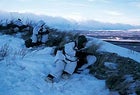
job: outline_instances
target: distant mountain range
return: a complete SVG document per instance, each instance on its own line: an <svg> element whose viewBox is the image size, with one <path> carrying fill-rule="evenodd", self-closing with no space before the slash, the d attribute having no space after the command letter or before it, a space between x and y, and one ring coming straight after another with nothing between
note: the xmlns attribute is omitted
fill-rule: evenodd
<svg viewBox="0 0 140 95"><path fill-rule="evenodd" d="M118 23L114 24L110 23L105 23L93 20L83 21L79 21L79 22L74 20L70 20L60 17L55 17L43 15L37 15L30 13L25 13L9 12L0 12L0 20L7 19L15 19L19 18L23 20L26 23L32 21L36 22L40 20L42 20L46 22L48 26L62 30L134 30L132 29L136 30L140 29L140 26L136 26L128 24L124 24Z"/></svg>

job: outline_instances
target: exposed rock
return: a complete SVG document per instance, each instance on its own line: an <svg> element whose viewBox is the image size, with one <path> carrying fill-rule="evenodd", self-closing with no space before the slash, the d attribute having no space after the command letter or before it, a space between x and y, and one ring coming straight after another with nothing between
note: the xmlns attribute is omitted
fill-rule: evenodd
<svg viewBox="0 0 140 95"><path fill-rule="evenodd" d="M115 69L113 70L117 69L118 65L116 63L108 62L104 62L105 67L109 68L110 69Z"/></svg>
<svg viewBox="0 0 140 95"><path fill-rule="evenodd" d="M102 52L104 53L97 53L95 56L97 57L97 61L96 62L90 69L90 73L94 75L96 77L100 79L102 79L106 80L106 84L108 88L112 91L117 91L122 95L131 95L129 94L137 95L135 94L140 95L139 93L140 89L140 63L137 62L129 58L122 57L116 54L112 53Z"/></svg>
<svg viewBox="0 0 140 95"><path fill-rule="evenodd" d="M121 95L116 91L111 91L109 95Z"/></svg>

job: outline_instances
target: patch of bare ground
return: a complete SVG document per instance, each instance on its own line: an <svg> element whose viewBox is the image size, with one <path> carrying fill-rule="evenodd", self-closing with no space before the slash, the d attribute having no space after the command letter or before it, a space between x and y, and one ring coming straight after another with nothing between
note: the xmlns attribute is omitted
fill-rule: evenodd
<svg viewBox="0 0 140 95"><path fill-rule="evenodd" d="M90 73L92 74L99 79L103 79L106 80L106 84L108 88L112 91L118 91L120 95L128 95L133 94L140 95L140 63L136 62L136 61L129 58L123 57L120 56L114 53L103 52L101 53L97 53L94 55L98 58L97 59L96 63L91 66L90 69Z"/></svg>

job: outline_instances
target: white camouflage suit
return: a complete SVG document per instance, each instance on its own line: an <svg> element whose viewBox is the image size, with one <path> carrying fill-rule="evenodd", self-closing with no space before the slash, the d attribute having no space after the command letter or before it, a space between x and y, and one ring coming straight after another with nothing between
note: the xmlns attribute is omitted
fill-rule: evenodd
<svg viewBox="0 0 140 95"><path fill-rule="evenodd" d="M62 77L61 76L63 72L64 71L70 74L74 74L73 73L77 65L77 58L75 57L76 53L75 48L75 43L73 42L72 42L65 44L64 48L65 54L65 56L62 51L63 50L58 50L55 57L54 66L50 73L50 74L56 78Z"/></svg>
<svg viewBox="0 0 140 95"><path fill-rule="evenodd" d="M75 42L69 42L71 43L65 44L65 48L64 48L66 60L65 60L67 64L66 65L64 71L70 74L74 74L72 73L74 72L77 65L77 61L76 54Z"/></svg>
<svg viewBox="0 0 140 95"><path fill-rule="evenodd" d="M54 62L53 67L50 72L50 73L53 77L58 78L60 77L64 69L65 65L65 57L61 50L58 50L56 54Z"/></svg>
<svg viewBox="0 0 140 95"><path fill-rule="evenodd" d="M47 25L45 25L45 22L41 20L42 21L39 21L37 25L34 27L32 37L31 38L33 43L37 43L38 41L44 43L48 40L48 34L46 33L45 35L46 30L47 31L46 27L47 29ZM45 33L41 35L40 35L39 32L41 33Z"/></svg>

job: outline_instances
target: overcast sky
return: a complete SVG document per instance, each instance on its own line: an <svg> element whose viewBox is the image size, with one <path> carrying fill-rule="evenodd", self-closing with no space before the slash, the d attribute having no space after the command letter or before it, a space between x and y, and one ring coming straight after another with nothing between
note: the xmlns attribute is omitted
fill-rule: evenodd
<svg viewBox="0 0 140 95"><path fill-rule="evenodd" d="M104 22L119 23L131 24L136 25L140 25L140 0L0 0L0 11L17 12L28 12L38 14L43 14L51 16L59 16L64 17L69 19L82 20L95 20Z"/></svg>

